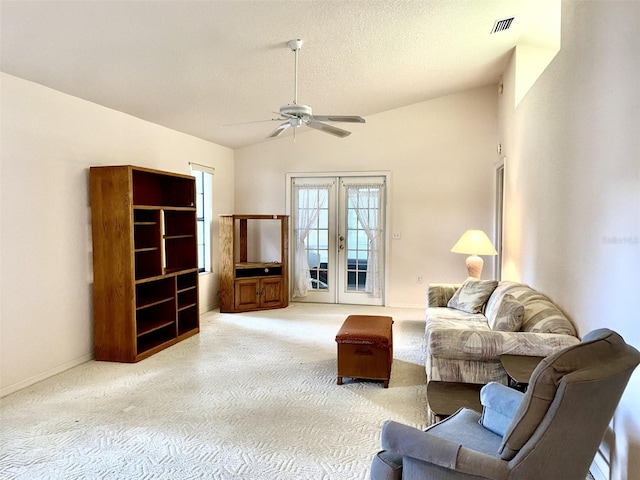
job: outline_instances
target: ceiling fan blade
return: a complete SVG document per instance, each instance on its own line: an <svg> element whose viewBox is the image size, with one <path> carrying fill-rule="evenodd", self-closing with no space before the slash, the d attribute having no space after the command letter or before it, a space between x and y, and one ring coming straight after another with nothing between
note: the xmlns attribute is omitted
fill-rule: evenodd
<svg viewBox="0 0 640 480"><path fill-rule="evenodd" d="M287 120L284 118L273 118L269 119L259 120L243 122L226 124L222 124L221 126L223 127L236 126L253 124L258 123L263 123L277 121L282 121Z"/></svg>
<svg viewBox="0 0 640 480"><path fill-rule="evenodd" d="M289 121L286 122L280 125L272 132L266 137L269 138L273 138L278 136L283 133L286 129L290 127L291 125Z"/></svg>
<svg viewBox="0 0 640 480"><path fill-rule="evenodd" d="M330 115L313 115L309 117L311 120L322 121L340 122L357 123L365 123L365 121L362 117L358 116L352 116Z"/></svg>
<svg viewBox="0 0 640 480"><path fill-rule="evenodd" d="M306 122L309 127L325 132L338 137L343 138L351 134L351 132L323 123L313 120Z"/></svg>

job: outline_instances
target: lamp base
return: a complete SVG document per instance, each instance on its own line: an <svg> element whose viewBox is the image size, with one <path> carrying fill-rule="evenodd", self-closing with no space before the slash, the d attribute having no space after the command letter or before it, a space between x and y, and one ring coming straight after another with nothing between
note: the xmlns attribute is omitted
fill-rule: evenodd
<svg viewBox="0 0 640 480"><path fill-rule="evenodd" d="M483 260L480 256L472 255L466 258L466 264L469 276L475 278L480 279L483 266Z"/></svg>

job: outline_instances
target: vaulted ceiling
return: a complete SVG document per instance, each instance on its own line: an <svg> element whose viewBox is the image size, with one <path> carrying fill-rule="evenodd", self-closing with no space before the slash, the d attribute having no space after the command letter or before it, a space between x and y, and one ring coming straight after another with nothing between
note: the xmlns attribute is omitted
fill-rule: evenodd
<svg viewBox="0 0 640 480"><path fill-rule="evenodd" d="M286 42L297 37L305 40L299 55L298 101L312 106L315 114L354 115L366 116L468 89L497 83L517 42L543 44L546 36L545 9L558 0L260 0L160 1L4 1L0 2L1 34L0 66L2 71L96 103L233 149L261 142L279 123L257 121L274 119L280 106L291 103L294 97L294 57ZM495 21L514 16L510 29L491 34ZM367 125L347 125L355 133ZM326 141L342 141L328 135Z"/></svg>

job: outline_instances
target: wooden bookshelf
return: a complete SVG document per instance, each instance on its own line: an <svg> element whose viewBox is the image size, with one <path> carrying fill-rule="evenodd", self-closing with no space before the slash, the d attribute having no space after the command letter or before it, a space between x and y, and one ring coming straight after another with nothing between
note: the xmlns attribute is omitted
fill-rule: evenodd
<svg viewBox="0 0 640 480"><path fill-rule="evenodd" d="M136 362L199 332L195 182L194 177L131 166L90 167L90 173L94 282L94 348L96 360L124 362Z"/></svg>

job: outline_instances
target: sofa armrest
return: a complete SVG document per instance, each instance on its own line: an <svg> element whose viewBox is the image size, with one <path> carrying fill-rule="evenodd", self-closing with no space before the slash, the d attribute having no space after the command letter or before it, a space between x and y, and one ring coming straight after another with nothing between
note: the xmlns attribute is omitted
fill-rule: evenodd
<svg viewBox="0 0 640 480"><path fill-rule="evenodd" d="M483 407L483 413L480 421L483 426L494 433L503 437L522 400L524 393L495 382L490 382L481 389L480 396L480 400Z"/></svg>
<svg viewBox="0 0 640 480"><path fill-rule="evenodd" d="M460 286L460 284L429 284L427 288L427 307L446 307L451 298Z"/></svg>

